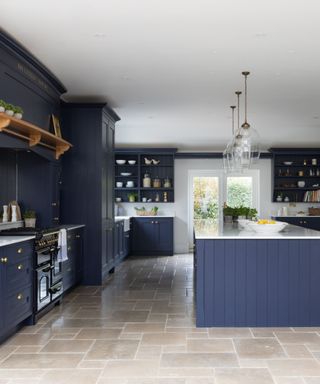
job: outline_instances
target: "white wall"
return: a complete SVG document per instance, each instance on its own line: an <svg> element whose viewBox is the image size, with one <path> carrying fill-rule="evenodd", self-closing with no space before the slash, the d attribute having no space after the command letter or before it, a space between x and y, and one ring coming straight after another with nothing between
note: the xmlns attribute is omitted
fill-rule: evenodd
<svg viewBox="0 0 320 384"><path fill-rule="evenodd" d="M175 213L174 236L174 245L175 253L187 253L189 248L188 239L188 170L221 170L223 166L221 159L175 159L175 203L169 203L165 204L157 203L153 204L159 207L159 214ZM271 159L259 160L259 164L253 168L260 170L260 217L269 217L277 214L278 209L283 206L287 206L289 210L289 214L294 214L300 210L307 212L308 204L271 203L272 198ZM123 203L120 206L121 210L120 214L135 215L134 207L145 205L142 203L131 204Z"/></svg>

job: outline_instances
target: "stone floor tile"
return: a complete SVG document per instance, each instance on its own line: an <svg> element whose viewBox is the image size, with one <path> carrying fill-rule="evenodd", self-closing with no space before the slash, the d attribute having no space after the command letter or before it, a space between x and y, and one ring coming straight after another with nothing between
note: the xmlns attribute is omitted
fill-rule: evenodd
<svg viewBox="0 0 320 384"><path fill-rule="evenodd" d="M187 340L187 351L190 352L234 352L235 350L231 339L212 339L204 340L194 339L190 340L191 339Z"/></svg>
<svg viewBox="0 0 320 384"><path fill-rule="evenodd" d="M141 342L142 345L176 345L174 346L181 345L185 345L186 343L186 334L184 333L166 333L164 332L160 333L144 333Z"/></svg>
<svg viewBox="0 0 320 384"><path fill-rule="evenodd" d="M227 328L215 327L213 328L209 328L208 330L209 338L248 338L252 337L252 335L249 328Z"/></svg>
<svg viewBox="0 0 320 384"><path fill-rule="evenodd" d="M97 369L83 369L75 370L53 369L48 372L40 379L39 384L67 384L71 383L82 384L96 384L97 381L102 371Z"/></svg>
<svg viewBox="0 0 320 384"><path fill-rule="evenodd" d="M231 367L235 367L239 366L237 358L234 353L163 353L160 363L161 367L170 367L174 368L189 367L193 368L196 367Z"/></svg>
<svg viewBox="0 0 320 384"><path fill-rule="evenodd" d="M61 368L76 368L78 364L82 359L83 355L79 353L75 354L70 353L68 354L54 354L43 353L39 354L12 354L5 360L0 364L0 371L2 368L17 369L38 369Z"/></svg>
<svg viewBox="0 0 320 384"><path fill-rule="evenodd" d="M283 344L283 347L289 358L312 358L313 356L311 352L305 347L307 346L296 344L291 344L287 345Z"/></svg>
<svg viewBox="0 0 320 384"><path fill-rule="evenodd" d="M96 340L90 350L85 357L85 360L107 360L118 359L116 360L125 359L133 359L138 349L139 341L131 340Z"/></svg>
<svg viewBox="0 0 320 384"><path fill-rule="evenodd" d="M138 333L136 332L149 333L164 332L165 328L165 324L163 322L157 323L148 323L142 322L144 323L139 323L135 322L137 323L130 323L126 324L123 330L123 332L130 333Z"/></svg>
<svg viewBox="0 0 320 384"><path fill-rule="evenodd" d="M232 384L234 383L239 384L275 384L271 376L269 371L265 368L217 368L215 376L215 384Z"/></svg>
<svg viewBox="0 0 320 384"><path fill-rule="evenodd" d="M268 360L267 363L270 370L273 376L320 376L320 365L315 360L311 359L289 359L285 360Z"/></svg>
<svg viewBox="0 0 320 384"><path fill-rule="evenodd" d="M106 378L115 377L125 377L129 378L140 377L157 377L159 369L159 363L154 361L146 360L117 360L113 361L108 361L106 366L103 372L101 377L108 377Z"/></svg>
<svg viewBox="0 0 320 384"><path fill-rule="evenodd" d="M92 340L67 340L69 341L61 340L51 340L41 349L40 353L49 353L47 352L54 353L52 352L59 353L67 353L71 352L76 353L84 353L88 351L91 346L92 346L93 342Z"/></svg>
<svg viewBox="0 0 320 384"><path fill-rule="evenodd" d="M286 357L284 350L276 339L268 338L254 338L246 339L233 339L235 348L239 358L243 359L247 358L252 359L265 359Z"/></svg>
<svg viewBox="0 0 320 384"><path fill-rule="evenodd" d="M86 339L90 340L97 339L101 340L101 339L105 340L106 339L115 339L119 337L122 329L97 328L84 328L76 335L75 339Z"/></svg>

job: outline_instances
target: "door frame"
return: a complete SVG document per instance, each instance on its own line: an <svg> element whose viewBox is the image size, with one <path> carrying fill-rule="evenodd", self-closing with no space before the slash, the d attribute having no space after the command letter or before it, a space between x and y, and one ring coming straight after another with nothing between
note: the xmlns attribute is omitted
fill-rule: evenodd
<svg viewBox="0 0 320 384"><path fill-rule="evenodd" d="M194 217L193 204L194 200L193 199L193 179L196 177L217 177L219 184L219 194L218 199L223 198L224 194L224 172L221 170L205 170L201 169L197 170L191 169L193 170L188 170L188 237L189 249L192 249L194 244L193 235L193 221ZM219 218L221 221L222 217L223 201L219 201Z"/></svg>

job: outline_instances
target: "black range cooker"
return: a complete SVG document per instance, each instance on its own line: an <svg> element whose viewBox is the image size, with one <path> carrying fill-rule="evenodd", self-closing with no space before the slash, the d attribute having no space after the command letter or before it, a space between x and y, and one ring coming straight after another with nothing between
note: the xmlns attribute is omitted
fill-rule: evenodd
<svg viewBox="0 0 320 384"><path fill-rule="evenodd" d="M35 282L35 294L36 298L35 302L36 306L35 310L36 314L50 304L56 301L63 294L62 271L62 262L58 260L59 245L58 244L59 228L48 228L44 229L34 228L28 228L21 227L1 231L0 235L24 236L35 235L35 256L34 260Z"/></svg>

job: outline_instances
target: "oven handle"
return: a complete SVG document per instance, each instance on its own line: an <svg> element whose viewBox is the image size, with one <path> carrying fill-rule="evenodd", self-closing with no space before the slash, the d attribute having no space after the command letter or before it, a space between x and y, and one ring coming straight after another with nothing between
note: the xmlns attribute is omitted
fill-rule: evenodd
<svg viewBox="0 0 320 384"><path fill-rule="evenodd" d="M51 266L47 267L43 269L40 270L46 273L55 268L53 267L55 266Z"/></svg>
<svg viewBox="0 0 320 384"><path fill-rule="evenodd" d="M61 291L62 287L62 285L60 285L60 286L56 288L51 288L53 287L49 288L50 293L52 293L53 294L58 292Z"/></svg>

